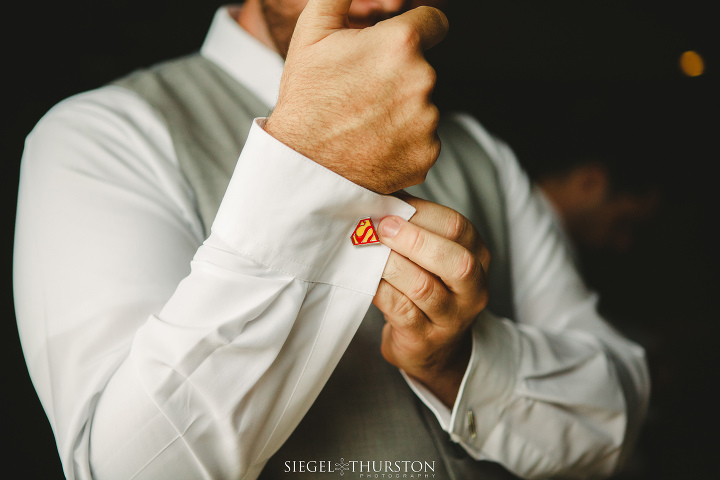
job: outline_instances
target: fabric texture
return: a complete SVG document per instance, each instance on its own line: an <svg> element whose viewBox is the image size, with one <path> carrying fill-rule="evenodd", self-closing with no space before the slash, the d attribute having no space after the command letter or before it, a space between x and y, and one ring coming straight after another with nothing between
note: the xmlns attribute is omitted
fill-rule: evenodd
<svg viewBox="0 0 720 480"><path fill-rule="evenodd" d="M358 458L379 463L408 460L429 462L443 478L484 478L483 470L489 468L487 462L473 462L464 450L453 445L448 435L439 427L437 420L412 392L399 372L380 357L381 330L384 324L381 312L371 306L353 339L320 395L291 437L269 461L260 478L278 478L286 470L286 462L325 458ZM181 168L192 187L205 225L211 225L243 146L238 140L237 133L263 111L263 105L258 99L207 59L196 55L135 73L114 83L136 92L157 110L166 121ZM422 185L408 190L411 194L457 209L473 222L490 242L489 249L493 257L489 276L492 287L490 309L506 317L512 318L512 287L510 280L504 205L495 167L485 151L457 122L443 121L438 129L443 148L439 159ZM317 471L295 472L295 476L313 478Z"/></svg>
<svg viewBox="0 0 720 480"><path fill-rule="evenodd" d="M185 122L204 124L203 106L182 104L185 88L163 72L184 67L182 59L137 82L157 91L150 102L128 88L113 85L75 96L54 107L28 136L22 162L16 231L14 283L18 327L30 373L54 431L67 478L257 478L270 460L283 462L281 448L304 418L310 423L322 416L323 386L338 383L336 392L359 378L342 375L344 356L369 366L367 351L378 338L363 322L390 251L382 245L354 248L349 239L359 218L395 215L411 218L414 208L394 197L378 195L357 186L275 140L262 129L263 119L248 120L255 112L209 118L202 136L183 146L174 127ZM506 278L512 289L491 284L492 303L472 325L473 351L454 406L448 408L418 383L380 361L395 394L414 406L410 415L451 442L429 444L446 459L460 451L460 463L490 460L525 478L589 478L610 474L628 453L646 408L649 385L643 349L618 335L596 312L597 297L584 287L544 205L535 194L509 148L466 115L452 115L445 137L453 136L443 154L465 157L465 146L481 145L498 180L480 185L491 178L463 160L431 177L413 193L433 195L472 217L475 207L494 202L482 199L483 192L504 203L505 242L490 219L472 218L496 254L491 278ZM248 110L273 108L283 61L242 30L224 8L218 11L192 75L217 82L229 91L248 90L242 101ZM161 113L161 102L176 103L185 110L172 121ZM234 105L221 91L205 104ZM356 440L359 446L380 442L374 432ZM165 88L176 89L180 99L162 98ZM211 159L215 141L226 160ZM464 204L466 189L480 189ZM244 124L235 128L215 124L236 121ZM331 432L330 416L318 419ZM234 160L229 153L239 147L243 150Z"/></svg>

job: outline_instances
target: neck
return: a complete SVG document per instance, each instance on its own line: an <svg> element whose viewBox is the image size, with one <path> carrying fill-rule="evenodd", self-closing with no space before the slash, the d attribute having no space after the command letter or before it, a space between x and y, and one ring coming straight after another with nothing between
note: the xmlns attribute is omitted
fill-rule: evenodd
<svg viewBox="0 0 720 480"><path fill-rule="evenodd" d="M247 0L244 5L235 12L233 12L233 16L241 27L266 46L274 51L278 50L271 36L261 7L260 0Z"/></svg>

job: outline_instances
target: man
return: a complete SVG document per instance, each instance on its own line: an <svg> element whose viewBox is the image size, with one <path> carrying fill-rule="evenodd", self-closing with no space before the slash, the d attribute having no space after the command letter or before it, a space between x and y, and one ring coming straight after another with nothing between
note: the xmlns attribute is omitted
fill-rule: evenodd
<svg viewBox="0 0 720 480"><path fill-rule="evenodd" d="M465 115L441 122L430 97L436 78L421 53L441 40L448 26L444 15L424 2L389 0L249 0L244 6L219 10L200 54L133 75L55 106L29 136L23 162L16 239L15 288L19 330L31 375L53 427L68 478L316 478L322 475L435 475L439 478L512 478L506 470L527 478L607 476L625 459L647 405L648 383L643 350L616 334L595 312L595 297L584 288L510 151ZM257 120L277 101L270 118ZM409 197L402 189L434 201Z"/></svg>
<svg viewBox="0 0 720 480"><path fill-rule="evenodd" d="M584 161L571 166L563 170L544 174L537 181L538 187L551 206L558 218L559 227L566 231L572 244L591 249L619 252L627 251L634 241L637 229L651 218L658 208L660 197L660 188L642 190L630 189L618 189L613 184L613 178L606 162L596 161Z"/></svg>

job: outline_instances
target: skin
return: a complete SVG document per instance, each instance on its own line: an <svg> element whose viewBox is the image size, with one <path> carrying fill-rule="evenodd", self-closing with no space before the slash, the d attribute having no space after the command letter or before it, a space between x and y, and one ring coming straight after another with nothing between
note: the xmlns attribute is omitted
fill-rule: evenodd
<svg viewBox="0 0 720 480"><path fill-rule="evenodd" d="M439 155L440 145L436 132L440 113L430 98L436 82L435 72L423 57L423 51L441 41L447 30L447 19L440 11L429 7L419 7L365 29L349 29L347 14L350 0L311 0L299 18L288 53L281 81L278 103L264 127L268 133L300 153L359 185L379 193L388 194L423 181L427 172Z"/></svg>
<svg viewBox="0 0 720 480"><path fill-rule="evenodd" d="M299 17L309 0L247 0L237 19L241 26L267 46L277 51L282 57L286 58L291 38ZM354 0L348 12L348 27L358 29L368 27L414 8L421 6L441 7L445 4L445 0Z"/></svg>
<svg viewBox="0 0 720 480"><path fill-rule="evenodd" d="M436 133L440 114L430 98L437 79L422 53L444 39L448 26L446 17L436 8L442 1L370 0L248 0L236 20L251 34L286 58L277 106L263 127L269 134L300 153L353 182L378 193L390 194L422 182L439 155L440 143ZM386 319L381 346L384 358L421 382L448 406L453 406L470 357L471 343L469 327L487 302L486 271L490 257L479 236L468 220L449 208L418 199L405 197L418 211L409 223L398 217L383 218L378 229L380 241L393 249L373 303L382 311Z"/></svg>
<svg viewBox="0 0 720 480"><path fill-rule="evenodd" d="M385 217L379 224L380 241L392 249L373 303L384 313L386 323L383 330L382 353L385 359L421 382L449 407L454 403L471 354L470 327L479 313L484 309L488 302L487 277L490 255L482 239L470 221L454 210L431 202L408 196L403 199L418 209L410 222L394 216Z"/></svg>

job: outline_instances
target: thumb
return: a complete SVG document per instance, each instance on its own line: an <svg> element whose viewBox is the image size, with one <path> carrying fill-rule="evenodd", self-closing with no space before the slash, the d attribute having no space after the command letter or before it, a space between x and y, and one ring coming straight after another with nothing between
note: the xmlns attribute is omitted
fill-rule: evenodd
<svg viewBox="0 0 720 480"><path fill-rule="evenodd" d="M410 10L400 15L382 22L383 26L394 28L403 26L411 31L416 33L419 41L420 47L424 50L431 48L444 39L448 31L449 26L447 17L439 10L435 8L426 6L421 6Z"/></svg>
<svg viewBox="0 0 720 480"><path fill-rule="evenodd" d="M348 28L347 16L352 0L309 0L305 8L299 17L295 31L297 37L296 41L303 45L309 45L323 39L335 31Z"/></svg>

